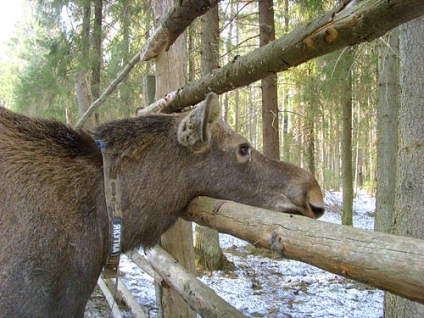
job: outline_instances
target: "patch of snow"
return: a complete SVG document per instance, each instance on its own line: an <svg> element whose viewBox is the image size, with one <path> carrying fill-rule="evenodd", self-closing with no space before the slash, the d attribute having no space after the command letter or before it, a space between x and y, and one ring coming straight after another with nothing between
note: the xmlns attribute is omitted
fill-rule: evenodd
<svg viewBox="0 0 424 318"><path fill-rule="evenodd" d="M229 272L217 271L208 275L204 274L199 279L213 289L221 297L249 317L339 317L374 318L383 317L383 292L367 286L303 263L278 257L274 259L259 255L253 255L248 250L250 243L225 234L220 234L220 242L227 258L236 265L237 270ZM155 296L153 279L145 273L129 260L123 257L120 269L124 282L149 315L149 317L154 317L156 313L155 306ZM354 227L373 230L374 220L375 199L360 191L354 202ZM330 210L319 220L341 224L341 215ZM326 202L341 204L341 192L334 192L326 194Z"/></svg>

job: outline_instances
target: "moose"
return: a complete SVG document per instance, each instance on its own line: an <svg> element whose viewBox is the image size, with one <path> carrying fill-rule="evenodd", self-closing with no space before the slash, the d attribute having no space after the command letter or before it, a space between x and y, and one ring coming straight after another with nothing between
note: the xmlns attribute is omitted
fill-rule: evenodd
<svg viewBox="0 0 424 318"><path fill-rule="evenodd" d="M122 190L122 209L125 230L122 241L124 252L141 245L147 249L155 245L161 236L184 212L185 208L194 197L201 195L267 208L285 213L294 213L317 219L325 212L321 189L313 176L301 168L291 164L273 160L254 150L246 139L232 130L221 118L221 110L216 93L209 93L201 105L189 112L174 114L153 114L104 123L92 131L74 130L59 122L41 119L33 119L0 107L0 317L83 317L86 304L95 286L108 254L109 223L105 193L102 153L98 143L99 139L111 153L113 166L119 175L119 183Z"/></svg>

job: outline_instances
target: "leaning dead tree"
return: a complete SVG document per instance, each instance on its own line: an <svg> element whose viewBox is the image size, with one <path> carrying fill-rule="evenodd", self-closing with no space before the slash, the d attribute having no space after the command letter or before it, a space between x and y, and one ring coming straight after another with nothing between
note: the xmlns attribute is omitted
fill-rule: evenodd
<svg viewBox="0 0 424 318"><path fill-rule="evenodd" d="M171 92L156 102L139 111L139 115L154 111L159 111L169 113L180 110L187 106L194 105L200 102L208 92L212 91L219 94L250 84L263 78L271 72L281 72L315 58L348 46L371 41L399 25L407 22L424 14L424 0L352 0L345 1L344 5L310 21L297 28L289 34L262 47L214 71L210 74L181 88L177 91Z"/></svg>
<svg viewBox="0 0 424 318"><path fill-rule="evenodd" d="M424 303L424 241L422 240L357 229L346 226L317 221L300 216L290 215L231 202L204 197L199 197L192 201L187 210L185 218L196 223L213 228L222 233L226 233L250 242L254 245L278 251L288 258L304 262L339 275L382 289L417 302Z"/></svg>
<svg viewBox="0 0 424 318"><path fill-rule="evenodd" d="M160 23L146 43L137 54L133 57L119 74L110 84L97 100L94 101L76 124L75 129L81 128L94 111L104 103L107 98L126 77L138 62L143 61L147 61L157 56L163 50L167 50L192 22L198 17L202 15L217 4L220 0L184 0L181 5L173 8Z"/></svg>

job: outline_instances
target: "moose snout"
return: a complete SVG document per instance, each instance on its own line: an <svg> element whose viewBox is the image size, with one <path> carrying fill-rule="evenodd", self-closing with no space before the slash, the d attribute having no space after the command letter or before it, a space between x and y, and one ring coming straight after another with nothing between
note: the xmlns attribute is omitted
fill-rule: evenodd
<svg viewBox="0 0 424 318"><path fill-rule="evenodd" d="M325 207L323 206L317 206L311 203L309 203L309 208L312 214L312 216L310 217L317 219L321 217L324 213L325 211Z"/></svg>
<svg viewBox="0 0 424 318"><path fill-rule="evenodd" d="M321 189L318 184L315 182L314 183L311 187L307 195L307 199L308 199L306 211L305 211L304 215L312 218L317 219L321 217L324 213L325 211L325 207L322 193Z"/></svg>
<svg viewBox="0 0 424 318"><path fill-rule="evenodd" d="M303 190L298 189L298 193L303 192L303 196L287 196L283 195L279 197L280 199L274 206L275 210L285 213L301 215L311 218L316 219L320 218L325 212L325 207L322 192L317 182L314 180L309 184L303 184Z"/></svg>

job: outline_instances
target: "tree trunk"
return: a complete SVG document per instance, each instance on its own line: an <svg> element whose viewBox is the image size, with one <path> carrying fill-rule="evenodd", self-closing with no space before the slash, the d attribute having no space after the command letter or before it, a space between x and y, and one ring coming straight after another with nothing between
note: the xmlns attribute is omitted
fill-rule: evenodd
<svg viewBox="0 0 424 318"><path fill-rule="evenodd" d="M197 264L201 265L209 271L226 269L230 267L230 264L225 256L222 251L219 244L219 234L216 230L196 224L194 238L194 249L196 257Z"/></svg>
<svg viewBox="0 0 424 318"><path fill-rule="evenodd" d="M214 69L219 67L219 25L218 6L216 6L208 11L201 19L201 62L202 76L206 76ZM227 264L227 260L220 247L219 240L219 235L216 230L196 225L195 231L194 242L196 262L209 270L217 270L224 269Z"/></svg>
<svg viewBox="0 0 424 318"><path fill-rule="evenodd" d="M156 79L155 75L152 75L148 74L144 76L143 77L143 85L144 105L146 106L153 102L155 100L156 86Z"/></svg>
<svg viewBox="0 0 424 318"><path fill-rule="evenodd" d="M277 95L277 73L270 73L261 80L262 100L262 125L263 147L263 153L273 159L280 160L279 135L279 117ZM275 32L274 19L273 0L259 0L259 16L260 38L260 46L264 46L270 42L275 40Z"/></svg>
<svg viewBox="0 0 424 318"><path fill-rule="evenodd" d="M168 92L177 89L185 84L186 62L186 49L185 36L183 33L167 51L163 51L156 57L156 95L158 99L163 96ZM163 248L169 253L183 266L190 272L195 273L192 228L191 223L183 220L178 220L176 224L163 235L161 240ZM183 298L180 297L177 292L169 288L163 288L162 303L164 318L179 317L195 317L196 313L192 311ZM167 0L163 1L157 0L154 4L156 18L161 18L165 16L169 10L178 5L179 1ZM175 160L180 160L176 157Z"/></svg>
<svg viewBox="0 0 424 318"><path fill-rule="evenodd" d="M282 147L283 150L282 159L287 162L290 162L290 140L289 129L290 121L289 114L290 110L289 103L289 92L290 92L288 83L289 77L286 72L283 76L283 106L282 113L283 111L282 118L282 137L281 139L283 144Z"/></svg>
<svg viewBox="0 0 424 318"><path fill-rule="evenodd" d="M377 182L376 207L375 230L378 231L389 233L392 226L393 214L395 202L396 175L398 144L398 113L400 102L399 71L399 29L395 28L392 32L383 37L379 45L379 54L378 58L379 62L379 102L377 106Z"/></svg>
<svg viewBox="0 0 424 318"><path fill-rule="evenodd" d="M83 14L81 36L81 59L80 70L74 76L74 81L77 101L79 113L79 117L82 117L92 103L92 97L91 86L89 80L90 43L91 23L91 0L86 0L81 3ZM94 116L90 116L87 120L87 128L91 129L95 127L95 123Z"/></svg>
<svg viewBox="0 0 424 318"><path fill-rule="evenodd" d="M401 103L399 115L399 126L398 161L396 189L396 198L392 230L392 234L407 236L424 239L424 207L422 203L424 196L424 148L423 144L424 136L424 109L423 105L424 97L424 42L423 38L424 30L424 18L422 17L400 27L400 55L401 61L400 65ZM386 293L385 302L385 317L392 317L424 318L424 305L415 303L399 297ZM417 276L417 279L423 281L423 276Z"/></svg>
<svg viewBox="0 0 424 318"><path fill-rule="evenodd" d="M121 60L123 66L127 64L131 58L130 53L130 25L131 21L130 19L129 12L131 9L129 2L129 0L121 0L120 2L122 13L120 16L120 23L122 26L122 55ZM119 114L122 116L128 117L132 115L134 111L133 106L133 96L132 92L133 88L129 84L129 75L122 81L122 85L119 86L119 92L120 102L118 105Z"/></svg>
<svg viewBox="0 0 424 318"><path fill-rule="evenodd" d="M355 142L354 140L355 145L354 164L353 170L354 172L354 182L353 180L354 187L353 192L355 197L357 193L359 188L361 187L360 182L362 171L361 172L360 161L360 157L361 155L360 150L360 146L361 124L361 102L357 100L356 105L357 103L356 125L354 129L355 130L356 130L354 135L356 140ZM352 145L353 147L353 142Z"/></svg>
<svg viewBox="0 0 424 318"><path fill-rule="evenodd" d="M316 176L315 152L316 134L315 120L317 116L318 111L319 97L319 91L317 85L317 78L313 74L314 71L311 68L308 81L310 86L309 88L311 95L307 109L307 121L305 122L307 129L306 137L307 141L307 169L312 175ZM314 68L316 67L314 62Z"/></svg>
<svg viewBox="0 0 424 318"><path fill-rule="evenodd" d="M283 110L282 127L282 138L281 138L283 145L282 144L283 150L283 155L282 157L284 161L290 162L290 149L289 126L289 113L290 109L289 104L289 87L290 87L288 83L289 79L289 74L284 72L283 77L283 107L282 112ZM284 30L285 34L289 34L289 23L290 19L289 12L289 0L284 0Z"/></svg>
<svg viewBox="0 0 424 318"><path fill-rule="evenodd" d="M194 41L195 33L195 24L193 23L188 27L187 31L188 41L188 82L194 81L195 79L195 56L194 51L195 45Z"/></svg>
<svg viewBox="0 0 424 318"><path fill-rule="evenodd" d="M92 101L91 91L90 86L88 73L82 71L78 72L74 75L74 79L76 95L79 112L79 116L81 116L85 113ZM93 129L96 125L94 118L94 116L90 116L85 126L89 129Z"/></svg>
<svg viewBox="0 0 424 318"><path fill-rule="evenodd" d="M341 100L342 106L342 168L343 190L343 206L342 225L353 225L353 216L352 212L353 208L353 175L352 171L353 167L352 158L352 81L352 66L354 59L354 54L352 48L347 48L340 60L343 70L341 79L343 82L342 96Z"/></svg>
<svg viewBox="0 0 424 318"><path fill-rule="evenodd" d="M85 63L89 63L90 57L90 41L91 19L91 0L85 0L82 2L83 12L82 28L81 43L81 48L82 58L81 60L83 64L83 69L86 70L90 67Z"/></svg>
<svg viewBox="0 0 424 318"><path fill-rule="evenodd" d="M91 77L91 91L93 99L97 99L100 95L101 68L102 62L102 27L103 15L102 17L103 9L103 0L94 0L94 20L92 38L93 48L92 52ZM97 125L99 122L98 114L95 114L94 118Z"/></svg>
<svg viewBox="0 0 424 318"><path fill-rule="evenodd" d="M211 73L212 70L219 67L219 23L218 6L215 6L201 17L201 69L202 77L204 77Z"/></svg>
<svg viewBox="0 0 424 318"><path fill-rule="evenodd" d="M315 141L314 130L315 132L314 124L314 120L312 119L308 121L306 125L307 125L307 170L313 175L317 174L316 173L315 168Z"/></svg>

